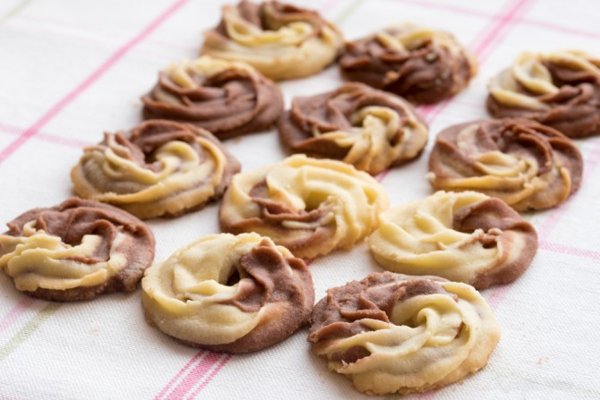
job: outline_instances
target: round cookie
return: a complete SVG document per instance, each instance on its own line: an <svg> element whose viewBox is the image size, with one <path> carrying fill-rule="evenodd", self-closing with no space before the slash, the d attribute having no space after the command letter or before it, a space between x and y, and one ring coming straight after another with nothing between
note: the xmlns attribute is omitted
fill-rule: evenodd
<svg viewBox="0 0 600 400"><path fill-rule="evenodd" d="M203 56L193 61L183 61L170 66L159 74L159 81L149 93L142 97L144 108L144 117L149 119L160 118L191 123L208 130L220 139L224 139L249 133L264 131L272 127L283 111L283 98L278 86L247 64L215 59L208 56Z"/></svg>
<svg viewBox="0 0 600 400"><path fill-rule="evenodd" d="M510 283L516 279L527 269L536 253L538 245L535 228L502 200L474 192L439 192L422 200L395 207L381 214L379 227L368 239L370 250L376 261L388 270L413 275L436 275L455 281L465 282L481 290L493 285Z"/></svg>
<svg viewBox="0 0 600 400"><path fill-rule="evenodd" d="M343 45L343 36L334 24L325 20L315 11L276 1L265 1L258 4L245 0L241 0L237 6L227 5L222 8L222 19L218 25L205 33L205 39L201 53L227 60L242 61L251 65L268 77L275 80L294 79L316 74L335 60Z"/></svg>
<svg viewBox="0 0 600 400"><path fill-rule="evenodd" d="M497 120L474 121L449 127L438 134L436 143L429 158L429 180L434 189L457 191L475 190L501 199L518 211L525 211L531 209L544 209L554 207L566 201L580 186L583 166L582 156L574 143L568 138L556 130L533 121L524 119L505 119Z"/></svg>
<svg viewBox="0 0 600 400"><path fill-rule="evenodd" d="M165 216L177 216L203 207L207 202L220 198L231 180L232 175L240 170L240 164L211 133L193 125L161 120L150 120L139 125L127 132L105 133L104 140L98 144L84 149L84 153L71 173L75 191L79 196L113 204L143 219Z"/></svg>
<svg viewBox="0 0 600 400"><path fill-rule="evenodd" d="M477 62L449 32L422 27L407 23L399 26L381 30L369 36L346 44L344 52L339 62L342 74L348 79L365 83L378 89L389 91L401 96L414 103L436 103L454 95L464 89L477 71Z"/></svg>
<svg viewBox="0 0 600 400"><path fill-rule="evenodd" d="M309 158L303 155L294 155L278 163L249 172L244 172L235 176L222 201L219 213L221 227L224 231L233 233L256 232L291 250L298 257L309 259L326 254L338 248L345 249L350 248L376 228L378 214L388 206L387 196L383 188L374 178L348 164L339 161Z"/></svg>
<svg viewBox="0 0 600 400"><path fill-rule="evenodd" d="M147 270L142 282L142 300L147 319L163 332L189 345L215 351L242 353L260 350L282 341L308 322L314 301L314 291L311 275L304 261L295 257L284 247L274 245L270 239L252 233L235 236L230 234L218 234L205 236L178 250L165 261L154 265Z"/></svg>
<svg viewBox="0 0 600 400"><path fill-rule="evenodd" d="M426 124L411 105L401 98L389 93L371 88L366 85L354 82L345 84L336 90L308 97L297 97L293 99L291 108L280 120L278 127L281 140L291 151L312 156L341 160L373 175L380 173L391 166L401 164L418 156L427 142L428 130Z"/></svg>
<svg viewBox="0 0 600 400"><path fill-rule="evenodd" d="M120 291L130 292L135 290L144 270L151 264L154 256L154 237L149 228L137 218L113 206L79 198L71 198L56 206L49 208L37 208L26 212L7 224L10 229L0 236L0 267L14 282L16 289L34 297L55 301L69 301L90 300L102 294Z"/></svg>
<svg viewBox="0 0 600 400"><path fill-rule="evenodd" d="M531 119L552 127L573 138L577 138L600 134L600 59L580 51L571 50L545 53L523 53L518 56L511 67L503 71L490 81L487 103L488 112L495 117L521 117Z"/></svg>
<svg viewBox="0 0 600 400"><path fill-rule="evenodd" d="M485 366L499 339L499 328L491 309L480 294L472 286L435 277L415 277L385 272L371 274L361 281L352 281L343 286L327 290L327 296L316 304L312 314L309 340L312 344L312 351L327 360L329 369L346 376L351 379L356 389L364 393L378 395L419 392L436 389L458 381Z"/></svg>

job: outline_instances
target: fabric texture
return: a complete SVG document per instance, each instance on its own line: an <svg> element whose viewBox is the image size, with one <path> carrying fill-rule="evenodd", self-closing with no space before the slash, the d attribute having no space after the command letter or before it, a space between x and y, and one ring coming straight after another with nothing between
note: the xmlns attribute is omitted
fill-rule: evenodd
<svg viewBox="0 0 600 400"><path fill-rule="evenodd" d="M0 5L0 43L3 72L0 76L0 177L2 187L0 217L2 225L30 208L52 206L71 196L70 170L82 154L82 146L100 142L103 132L132 128L142 120L141 97L155 85L159 71L171 62L197 57L202 44L202 32L218 23L222 1L167 0L82 2L69 0L4 0ZM306 328L279 345L254 354L235 356L205 352L179 344L145 322L139 293L106 295L89 302L63 304L34 300L16 291L5 274L0 274L0 399L195 399L366 399L344 377L328 371L325 362L309 352ZM515 283L482 291L496 314L502 337L486 368L458 384L406 399L507 399L600 399L598 372L600 305L597 299L600 282L599 266L600 186L600 136L576 141L584 157L584 176L580 190L559 208L524 215L539 231L540 248L530 268ZM576 48L600 56L600 9L582 0L495 0L480 2L460 0L296 0L299 5L314 8L339 26L348 40L356 39L384 27L408 21L451 31L479 60L479 72L467 89L448 101L418 109L430 125L430 141L419 159L378 175L393 205L424 198L433 192L426 178L428 157L436 134L449 125L487 117L485 105L488 80L511 63L520 52ZM370 256L365 242L348 251L337 251L310 264L318 301L328 289L382 270ZM218 232L217 203L175 219L149 221L157 241L156 261L164 260L177 249L205 234ZM225 141L225 146L239 159L245 172L283 159L285 155L275 130ZM336 89L342 82L336 65L312 77L280 83L288 107L293 96L306 96Z"/></svg>

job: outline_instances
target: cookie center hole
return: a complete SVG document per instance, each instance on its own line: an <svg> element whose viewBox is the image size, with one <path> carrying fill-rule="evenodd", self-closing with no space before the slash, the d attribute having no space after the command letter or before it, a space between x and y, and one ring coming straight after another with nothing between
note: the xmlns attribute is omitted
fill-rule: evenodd
<svg viewBox="0 0 600 400"><path fill-rule="evenodd" d="M235 269L234 269L232 273L229 277L226 283L227 286L232 286L236 284L240 281L241 277L237 268Z"/></svg>

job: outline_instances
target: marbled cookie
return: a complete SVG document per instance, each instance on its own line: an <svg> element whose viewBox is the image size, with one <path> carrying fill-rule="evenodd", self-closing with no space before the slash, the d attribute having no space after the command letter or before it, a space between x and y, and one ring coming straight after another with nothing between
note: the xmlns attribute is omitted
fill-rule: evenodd
<svg viewBox="0 0 600 400"><path fill-rule="evenodd" d="M534 227L503 201L477 192L439 192L424 199L395 207L381 214L379 227L369 238L369 247L376 261L388 270L413 275L435 275L473 285L476 289L484 289L493 285L510 283L519 277L529 266L537 250L537 235Z"/></svg>
<svg viewBox="0 0 600 400"><path fill-rule="evenodd" d="M10 229L0 236L0 267L14 282L16 288L31 296L56 301L69 301L88 300L102 294L119 291L130 292L136 289L144 271L152 262L154 255L154 237L149 228L137 218L113 206L94 201L71 198L56 206L49 208L37 208L26 212L7 224Z"/></svg>
<svg viewBox="0 0 600 400"><path fill-rule="evenodd" d="M415 277L386 272L371 274L361 281L352 281L343 286L327 290L327 296L317 303L313 311L309 338L314 353L328 361L328 368L351 379L356 389L364 393L380 395L399 393L421 392L442 387L460 380L485 366L499 339L499 328L491 309L480 294L472 287L463 283L452 282L436 277Z"/></svg>
<svg viewBox="0 0 600 400"><path fill-rule="evenodd" d="M236 175L222 201L219 215L222 230L233 233L254 232L272 238L274 242L290 249L296 256L309 259L326 254L338 248L345 249L350 248L376 228L378 214L389 206L387 196L382 186L368 174L340 161L310 158L303 155L293 155L279 163Z"/></svg>
<svg viewBox="0 0 600 400"><path fill-rule="evenodd" d="M143 293L142 298L147 319L165 333L189 345L216 351L243 353L260 350L282 341L308 322L314 299L313 279L303 260L296 258L286 249L273 243L270 239L252 233L235 236L230 234L218 234L202 237L177 251L162 263L158 263L148 269L142 282Z"/></svg>
<svg viewBox="0 0 600 400"><path fill-rule="evenodd" d="M80 196L116 205L143 219L164 216L177 216L190 211L202 208L207 202L220 198L230 182L232 175L240 170L240 164L210 132L192 125L162 120L149 120L126 132L106 133L103 141L96 145L85 148L83 155L71 172L75 192Z"/></svg>
<svg viewBox="0 0 600 400"><path fill-rule="evenodd" d="M345 84L336 90L308 97L297 97L293 99L291 109L285 113L278 126L279 134L282 141L294 153L303 153L313 156L341 160L373 175L380 173L391 166L400 164L415 158L420 154L427 141L428 135L427 125L410 104L401 98L390 93L374 89L364 84L354 82Z"/></svg>
<svg viewBox="0 0 600 400"><path fill-rule="evenodd" d="M277 1L265 1L258 4L243 0L237 5L224 5L222 19L216 27L206 32L202 53L226 60L243 61L253 66L271 79L278 80L300 78L315 74L333 62L339 53L343 44L343 37L335 25L322 18L317 12Z"/></svg>
<svg viewBox="0 0 600 400"><path fill-rule="evenodd" d="M273 82L247 64L216 59L209 56L203 56L193 61L184 61L173 64L159 74L159 81L151 91L142 98L145 118L161 118L183 122L188 122L208 130L220 139L224 139L249 133L264 131L273 126L283 111L283 98L280 90Z"/></svg>

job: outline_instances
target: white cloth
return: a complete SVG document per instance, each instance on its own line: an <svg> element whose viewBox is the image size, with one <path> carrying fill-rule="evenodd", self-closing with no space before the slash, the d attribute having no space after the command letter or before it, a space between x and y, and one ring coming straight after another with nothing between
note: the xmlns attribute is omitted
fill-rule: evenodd
<svg viewBox="0 0 600 400"><path fill-rule="evenodd" d="M31 207L56 205L71 194L69 171L81 155L81 144L99 142L103 131L131 127L140 121L140 96L154 85L159 70L175 59L194 58L201 44L201 32L217 23L220 14L219 1L154 0L141 2L54 0L50 1L6 0L0 4L0 172L1 195L0 220L3 224ZM310 354L305 329L275 347L251 355L229 356L202 353L177 343L145 323L138 293L109 295L89 302L58 305L30 299L14 290L8 278L0 276L0 399L58 399L105 398L310 399L363 398L344 377L328 372L324 361ZM599 268L600 185L594 184L600 177L600 137L578 141L585 158L585 178L581 190L562 207L531 216L540 233L541 247L531 268L513 285L485 291L502 327L502 339L487 368L462 382L424 396L441 399L489 398L600 399L600 335ZM420 198L432 193L425 178L428 153L436 133L449 124L485 117L485 85L490 76L509 64L520 51L578 47L600 56L600 8L587 1L492 0L480 3L467 0L314 0L297 2L320 9L325 16L337 22L348 38L356 38L381 27L408 20L451 31L481 58L479 74L466 91L442 106L423 109L431 123L431 140L421 159L391 171L383 181L394 204ZM329 288L380 270L362 243L350 252L336 252L311 264L318 299ZM180 218L150 222L157 238L157 261L199 236L218 231L216 204ZM231 140L226 143L247 170L284 158L274 131ZM288 104L292 96L317 93L336 87L341 81L335 66L314 77L282 84Z"/></svg>

